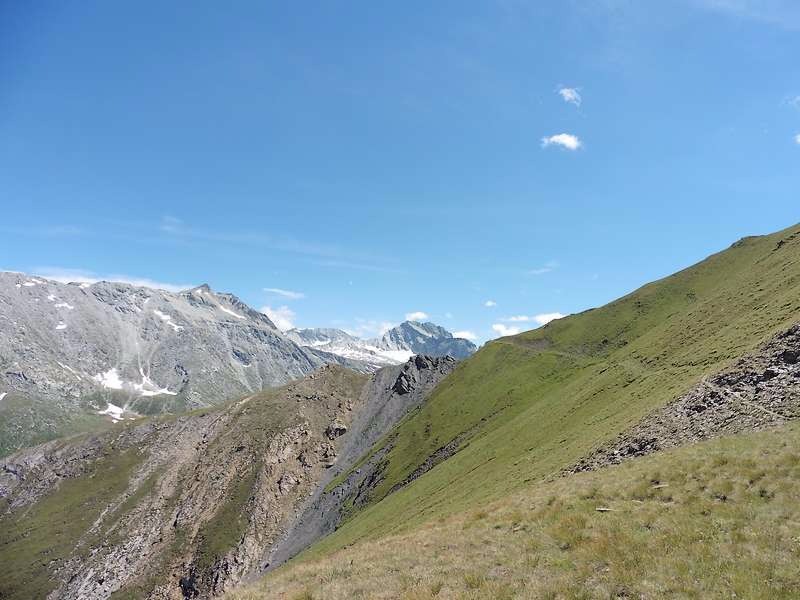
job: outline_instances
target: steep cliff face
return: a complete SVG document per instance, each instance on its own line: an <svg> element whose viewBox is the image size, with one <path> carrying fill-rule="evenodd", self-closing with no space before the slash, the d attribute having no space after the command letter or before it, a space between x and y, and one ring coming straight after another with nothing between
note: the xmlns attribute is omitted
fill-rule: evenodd
<svg viewBox="0 0 800 600"><path fill-rule="evenodd" d="M342 445L336 464L322 478L301 512L286 524L286 531L270 551L262 567L269 569L278 566L338 527L353 508L363 504L373 485L380 479L382 454L371 456L361 464L357 462L407 414L421 405L430 393L458 364L452 357L434 357L418 355L400 366L381 369L369 381L362 392L359 410Z"/></svg>

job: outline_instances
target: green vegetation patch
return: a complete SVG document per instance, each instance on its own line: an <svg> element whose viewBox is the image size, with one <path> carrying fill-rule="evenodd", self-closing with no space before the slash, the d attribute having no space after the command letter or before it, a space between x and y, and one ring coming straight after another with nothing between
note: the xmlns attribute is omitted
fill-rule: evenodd
<svg viewBox="0 0 800 600"><path fill-rule="evenodd" d="M5 514L0 520L0 597L11 600L26 600L45 597L57 584L50 576L58 566L75 552L89 551L92 540L84 540L85 545L75 549L79 541L103 510L125 491L131 474L144 457L135 450L129 450L115 454L110 454L88 465L84 474L77 478L63 480L56 489L33 505Z"/></svg>

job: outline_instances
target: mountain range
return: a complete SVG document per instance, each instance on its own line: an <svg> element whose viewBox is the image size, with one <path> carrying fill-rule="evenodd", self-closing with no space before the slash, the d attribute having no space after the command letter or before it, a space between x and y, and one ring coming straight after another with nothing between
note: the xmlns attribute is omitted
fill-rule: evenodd
<svg viewBox="0 0 800 600"><path fill-rule="evenodd" d="M770 235L745 238L698 263L602 306L554 321L538 329L493 340L463 360L417 354L401 364L384 366L343 356L278 387L209 400L190 411L122 419L105 430L52 440L0 459L0 598L172 599L365 598L713 597L798 598L797 555L800 515L800 225ZM274 333L306 357L323 346L361 353L365 348L336 331ZM150 387L180 394L180 382L161 371L126 368L120 361L117 372L128 395ZM430 344L435 327L413 323L367 346L377 356L402 344ZM151 299L175 327L190 326L171 299ZM214 296L201 310L244 315L244 306ZM105 386L116 363L98 362L95 384ZM14 291L46 284L21 277L8 283ZM17 372L27 373L22 342L17 342ZM175 331L165 318L146 316L146 322ZM47 327L71 324L51 315Z"/></svg>
<svg viewBox="0 0 800 600"><path fill-rule="evenodd" d="M364 340L339 329L320 328L308 329L293 329L286 332L287 337L304 347L326 352L352 360L362 362L376 368L387 365L401 363L417 353L436 356L450 356L457 359L463 359L475 352L476 346L468 340L455 337L444 328L429 322L406 321L388 330L379 338Z"/></svg>
<svg viewBox="0 0 800 600"><path fill-rule="evenodd" d="M216 405L231 397L289 383L327 364L340 364L358 372L369 372L378 367L400 363L418 352L462 358L476 349L470 342L453 338L449 332L432 324L402 323L373 344L346 335L355 351L339 343L321 344L319 330L282 333L266 315L249 307L232 294L214 292L207 284L176 293L116 282L64 283L19 273L0 271L0 454L63 434L104 428L109 422L148 414L173 413Z"/></svg>

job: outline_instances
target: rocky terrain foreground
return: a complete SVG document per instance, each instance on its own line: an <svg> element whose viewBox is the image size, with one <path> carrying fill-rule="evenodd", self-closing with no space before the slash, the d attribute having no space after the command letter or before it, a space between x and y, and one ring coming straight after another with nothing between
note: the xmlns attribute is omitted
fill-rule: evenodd
<svg viewBox="0 0 800 600"><path fill-rule="evenodd" d="M159 418L120 424L103 434L54 441L17 454L0 463L0 563L0 597L7 598L160 598L208 598L219 594L247 576L260 573L277 547L287 557L336 525L335 515L322 526L293 538L291 548L281 544L296 527L298 512L319 496L331 473L347 468L453 368L454 359L418 356L401 366L387 368L370 377L336 366L327 366L298 381L277 389L247 396L221 408L199 410L185 416Z"/></svg>

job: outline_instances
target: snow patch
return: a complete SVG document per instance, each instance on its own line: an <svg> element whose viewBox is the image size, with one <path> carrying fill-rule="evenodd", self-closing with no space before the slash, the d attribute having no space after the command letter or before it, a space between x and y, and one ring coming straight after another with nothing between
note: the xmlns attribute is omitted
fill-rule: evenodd
<svg viewBox="0 0 800 600"><path fill-rule="evenodd" d="M223 306L219 306L220 309L224 312L238 319L246 319L246 317L238 314L231 310Z"/></svg>
<svg viewBox="0 0 800 600"><path fill-rule="evenodd" d="M132 384L132 387L142 396L148 397L165 394L166 395L177 395L177 392L173 392L165 388L159 388L143 371L141 367L140 367L139 371L142 378L142 383L138 384Z"/></svg>
<svg viewBox="0 0 800 600"><path fill-rule="evenodd" d="M54 305L55 308L66 308L69 310L73 310L74 306L71 305L66 302L62 302Z"/></svg>
<svg viewBox="0 0 800 600"><path fill-rule="evenodd" d="M107 389L123 390L124 389L137 393L141 396L149 397L159 395L177 395L177 392L173 392L166 388L161 388L157 385L145 374L141 368L139 369L142 379L142 383L134 383L123 381L120 377L116 368L113 368L104 373L100 373L92 378ZM64 367L71 371L68 367Z"/></svg>
<svg viewBox="0 0 800 600"><path fill-rule="evenodd" d="M58 298L53 294L51 294L47 296L47 300L52 302L56 300Z"/></svg>
<svg viewBox="0 0 800 600"><path fill-rule="evenodd" d="M20 288L22 287L21 284L18 283L16 284L15 285L16 288Z"/></svg>
<svg viewBox="0 0 800 600"><path fill-rule="evenodd" d="M116 368L112 368L104 373L99 373L92 378L99 383L105 388L119 390L123 389L123 383Z"/></svg>
<svg viewBox="0 0 800 600"><path fill-rule="evenodd" d="M57 325L55 329L58 330L63 330L67 328L67 325L62 321L60 321Z"/></svg>
<svg viewBox="0 0 800 600"><path fill-rule="evenodd" d="M1 393L0 394L0 401L2 401L5 397L7 394L7 392L3 392Z"/></svg>
<svg viewBox="0 0 800 600"><path fill-rule="evenodd" d="M89 287L92 285L89 283L83 282L85 283L81 283L78 287L81 289L84 289Z"/></svg>
<svg viewBox="0 0 800 600"><path fill-rule="evenodd" d="M109 402L106 409L97 413L103 415L108 415L114 423L116 423L122 420L122 416L124 409L115 405Z"/></svg>
<svg viewBox="0 0 800 600"><path fill-rule="evenodd" d="M172 327L175 332L179 332L183 327L176 324L172 322L172 318L171 316L160 311L154 308L154 313L163 321L168 325Z"/></svg>
<svg viewBox="0 0 800 600"><path fill-rule="evenodd" d="M37 283L33 281L26 281L22 283L23 286L28 287L32 287L37 285Z"/></svg>

